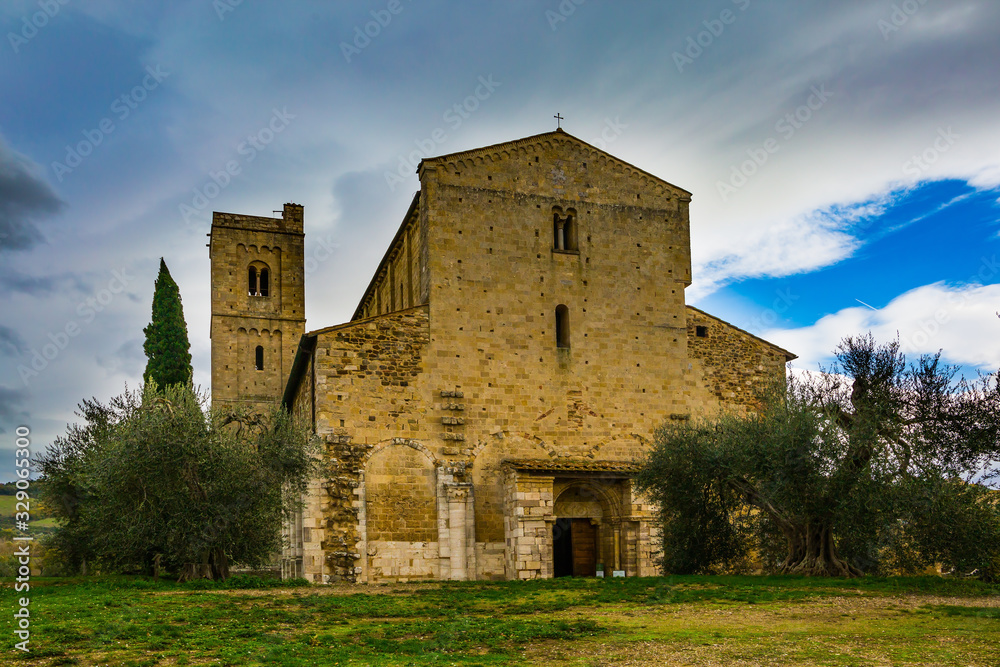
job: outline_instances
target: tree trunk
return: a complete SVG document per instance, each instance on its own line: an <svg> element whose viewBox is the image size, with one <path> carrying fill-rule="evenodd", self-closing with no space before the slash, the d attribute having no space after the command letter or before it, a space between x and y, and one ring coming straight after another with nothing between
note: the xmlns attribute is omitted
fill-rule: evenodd
<svg viewBox="0 0 1000 667"><path fill-rule="evenodd" d="M226 580L229 576L229 568L228 559L225 553L221 547L215 547L211 553L211 558L212 578L218 580Z"/></svg>
<svg viewBox="0 0 1000 667"><path fill-rule="evenodd" d="M197 563L186 563L183 568L179 580L181 582L197 579L212 579L212 569L209 560L209 552L203 552L201 556L201 561Z"/></svg>
<svg viewBox="0 0 1000 667"><path fill-rule="evenodd" d="M779 571L785 574L798 574L808 576L821 576L854 577L861 576L861 571L842 559L837 552L834 540L829 526L805 524L806 525L794 525L784 531L788 542L788 553Z"/></svg>
<svg viewBox="0 0 1000 667"><path fill-rule="evenodd" d="M230 576L228 558L221 547L215 547L201 554L201 563L188 563L183 566L178 581L183 582L198 579L226 580Z"/></svg>

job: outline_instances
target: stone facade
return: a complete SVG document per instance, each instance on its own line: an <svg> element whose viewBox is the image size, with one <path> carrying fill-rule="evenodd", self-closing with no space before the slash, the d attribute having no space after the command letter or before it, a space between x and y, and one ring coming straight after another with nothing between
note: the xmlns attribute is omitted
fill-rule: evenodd
<svg viewBox="0 0 1000 667"><path fill-rule="evenodd" d="M266 410L281 395L305 324L303 252L303 207L295 204L285 204L281 219L214 212L209 244L211 264L211 372L213 405L247 403ZM249 271L252 267L255 279L251 292ZM259 278L263 271L267 277L262 285Z"/></svg>
<svg viewBox="0 0 1000 667"><path fill-rule="evenodd" d="M755 385L769 377L782 377L789 353L684 304L684 290L690 282L689 193L558 130L495 146L423 160L418 170L421 186L349 323L304 334L277 396L310 421L325 444L324 471L310 488L301 517L288 526L284 573L316 580L497 579L545 578L568 571L593 574L598 564L630 576L655 574L657 539L653 508L632 488L631 474L660 422L702 411L747 408Z"/></svg>
<svg viewBox="0 0 1000 667"><path fill-rule="evenodd" d="M789 358L788 353L770 343L691 306L687 306L687 333L689 357L691 365L692 396L699 404L724 406L728 409L748 407L753 400L756 392L776 377L784 378L781 372Z"/></svg>

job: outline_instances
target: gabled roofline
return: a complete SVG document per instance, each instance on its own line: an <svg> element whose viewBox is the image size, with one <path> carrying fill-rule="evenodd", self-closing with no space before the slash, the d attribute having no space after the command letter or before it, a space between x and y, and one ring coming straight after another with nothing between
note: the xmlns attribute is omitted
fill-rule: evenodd
<svg viewBox="0 0 1000 667"><path fill-rule="evenodd" d="M420 309L426 309L429 305L425 302L414 306L389 312L371 316L366 318L355 319L339 324L326 327L308 332L303 335L316 336L333 332L344 329L361 325L381 319Z"/></svg>
<svg viewBox="0 0 1000 667"><path fill-rule="evenodd" d="M301 336L281 400L283 406L290 410L317 344L319 335L362 325L385 318L420 309L427 309L429 305L425 303L416 306L391 312L326 327L305 333Z"/></svg>
<svg viewBox="0 0 1000 667"><path fill-rule="evenodd" d="M754 339L761 342L774 349L784 354L787 362L791 361L799 357L795 354L745 330L730 323L693 306L686 304L686 308L697 312L702 315L741 332Z"/></svg>
<svg viewBox="0 0 1000 667"><path fill-rule="evenodd" d="M434 157L424 158L417 167L417 173L419 174L425 163L431 163L477 156L498 151L510 147L517 147L529 144L533 144L543 139L556 137L572 139L612 161L623 165L651 179L683 194L690 198L692 193L626 161L594 146L561 129L478 148L455 152Z"/></svg>
<svg viewBox="0 0 1000 667"><path fill-rule="evenodd" d="M416 191L397 231L380 261L355 310L351 318L351 321L358 319L366 298L376 282L397 243L401 238L407 226L411 216L416 209L419 202L420 194L420 190Z"/></svg>

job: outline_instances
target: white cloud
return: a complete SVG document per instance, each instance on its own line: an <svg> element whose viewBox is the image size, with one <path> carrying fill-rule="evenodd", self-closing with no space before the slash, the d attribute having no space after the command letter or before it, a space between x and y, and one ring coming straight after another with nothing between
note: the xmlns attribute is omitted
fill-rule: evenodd
<svg viewBox="0 0 1000 667"><path fill-rule="evenodd" d="M955 286L940 282L909 290L879 310L861 306L847 308L821 318L813 325L796 329L773 329L762 333L763 337L799 355L796 365L803 368L814 368L831 360L833 351L843 337L871 332L877 340L886 341L899 338L902 351L912 358L924 354L933 354L940 350L949 362L989 371L1000 369L1000 319L996 313L1000 308L1000 284L976 284ZM995 276L1000 269L995 260L983 264L983 273Z"/></svg>
<svg viewBox="0 0 1000 667"><path fill-rule="evenodd" d="M648 147L632 147L632 136L623 137L622 145L646 157L638 164L695 193L691 206L694 282L691 294L700 298L730 281L759 275L780 276L817 268L847 256L855 249L850 228L833 226L811 212L883 199L923 182L955 178L984 189L1000 184L1000 104L995 73L984 59L969 53L997 53L997 4L962 0L947 4L927 3L898 31L884 38L877 25L894 11L888 3L847 3L811 7L808 20L780 6L754 5L694 63L662 97L652 95L645 108L659 107L670 120L663 140L641 137ZM723 199L717 187L772 137L779 148L760 164L736 192ZM812 86L824 86L832 95L791 135L777 131L777 125L807 102ZM780 263L761 237L786 232L789 225L795 229L785 238L772 240L785 246ZM739 30L755 30L754 38Z"/></svg>
<svg viewBox="0 0 1000 667"><path fill-rule="evenodd" d="M727 245L718 249L721 256L713 259L706 259L694 266L694 282L687 292L688 300L694 302L735 280L746 278L779 277L805 273L832 265L852 255L862 244L853 234L858 228L867 227L884 212L891 197L885 196L879 199L849 205L833 206L789 219L762 230L750 230L732 238Z"/></svg>

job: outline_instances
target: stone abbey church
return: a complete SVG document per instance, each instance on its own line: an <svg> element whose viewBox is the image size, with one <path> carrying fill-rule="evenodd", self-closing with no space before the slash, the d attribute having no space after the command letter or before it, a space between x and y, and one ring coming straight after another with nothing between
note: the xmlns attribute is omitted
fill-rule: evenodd
<svg viewBox="0 0 1000 667"><path fill-rule="evenodd" d="M286 528L283 574L323 582L342 580L368 582L416 579L526 579L614 572L628 576L657 574L658 540L654 508L635 490L631 478L658 425L702 412L745 407L756 383L782 374L792 354L684 303L691 277L688 192L559 130L491 146L422 160L418 169L420 187L349 322L305 332L303 206L287 203L280 218L214 213L210 241L212 296L212 403L244 402L264 406L280 400L310 421L323 446L324 469L311 484L301 512Z"/></svg>

